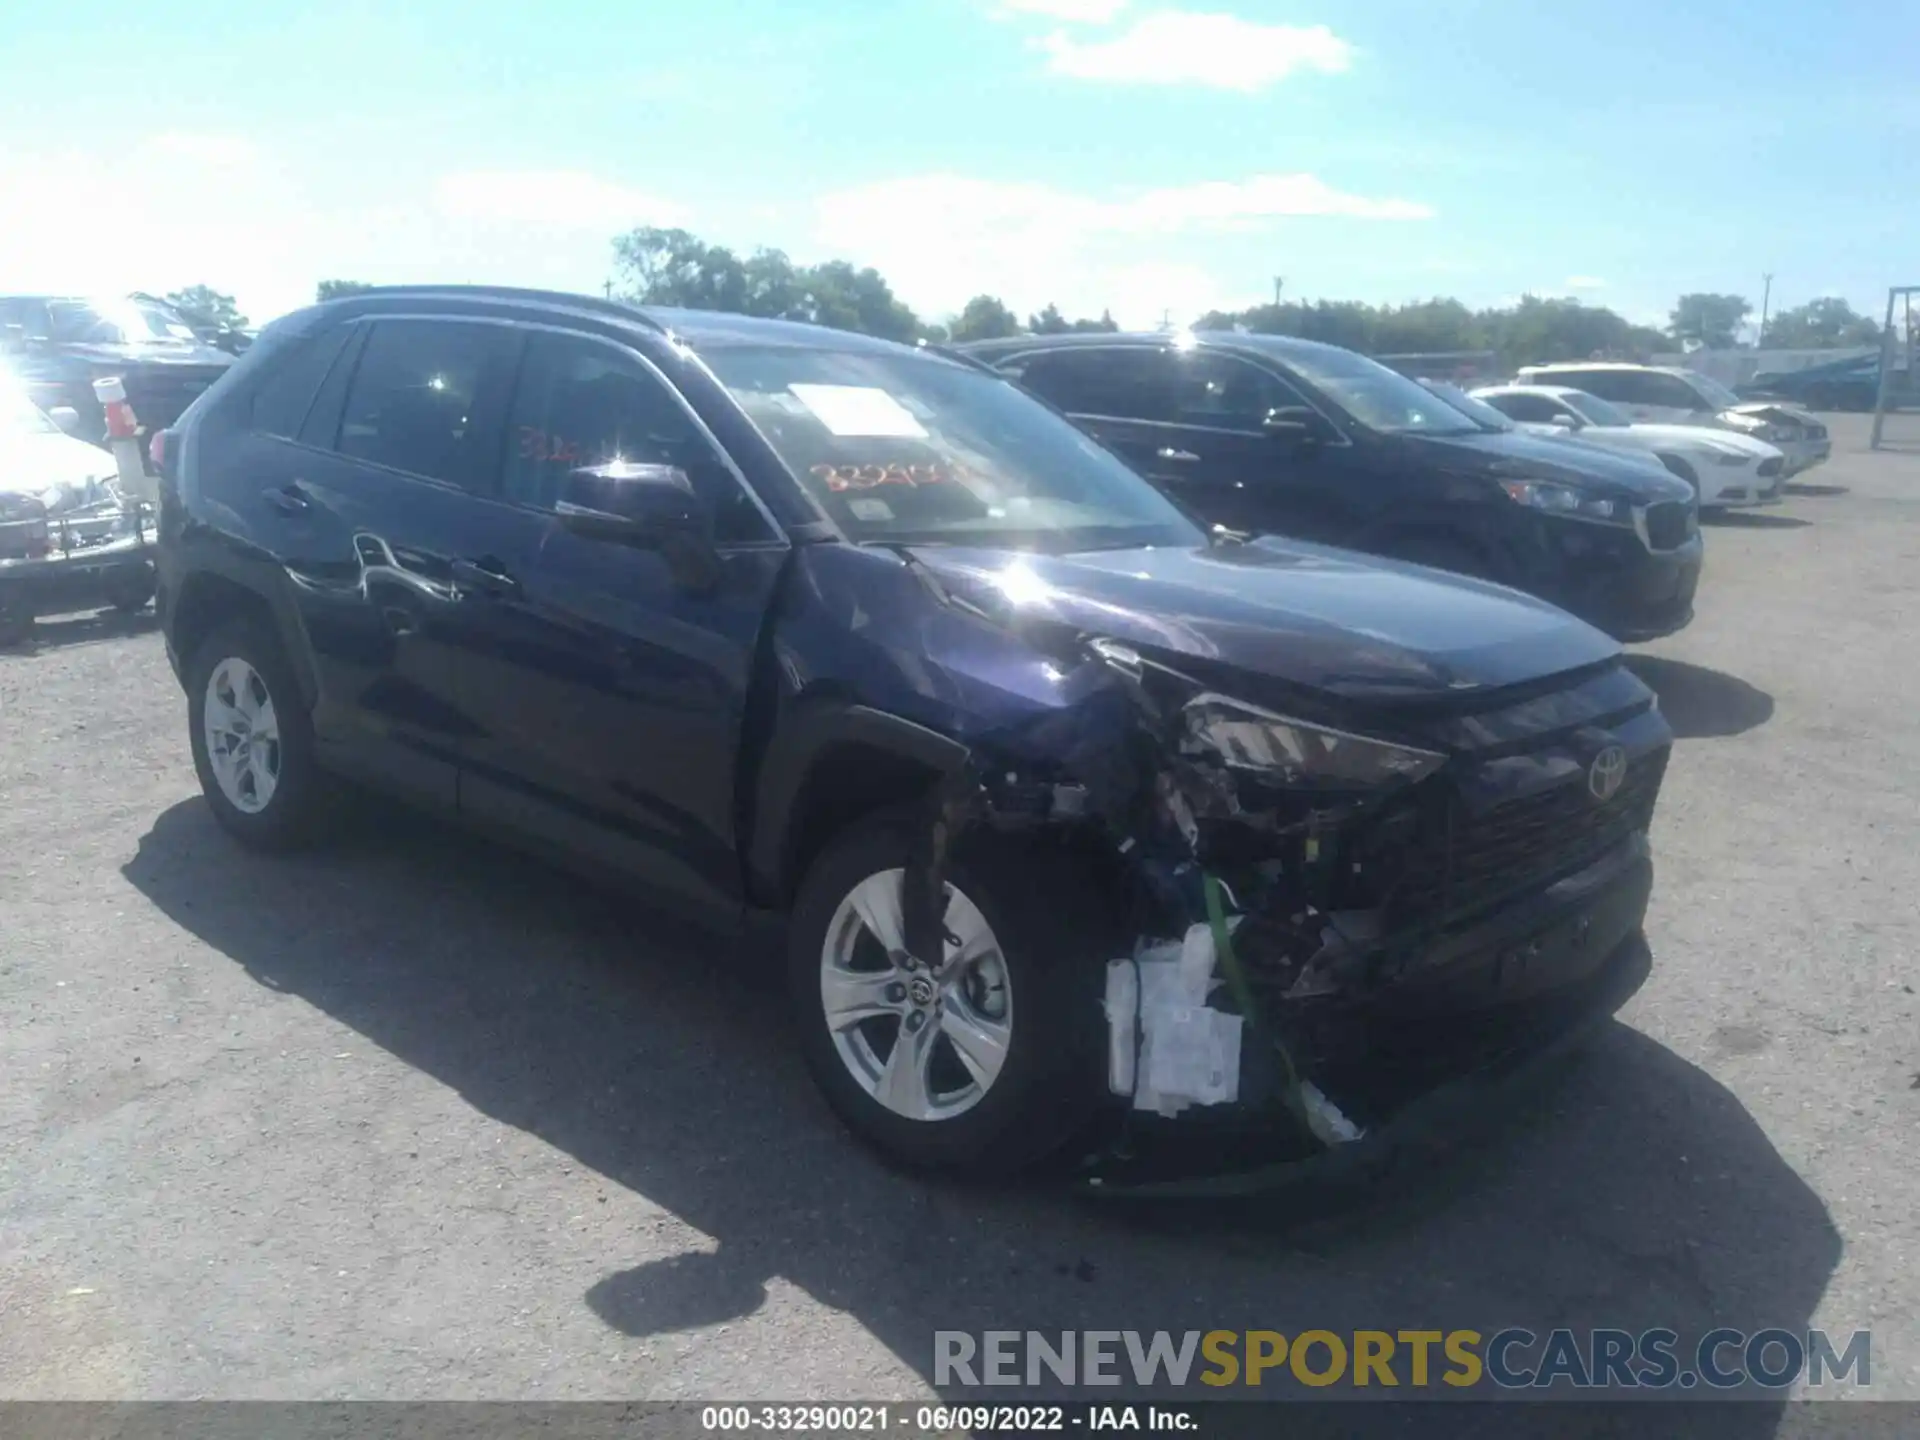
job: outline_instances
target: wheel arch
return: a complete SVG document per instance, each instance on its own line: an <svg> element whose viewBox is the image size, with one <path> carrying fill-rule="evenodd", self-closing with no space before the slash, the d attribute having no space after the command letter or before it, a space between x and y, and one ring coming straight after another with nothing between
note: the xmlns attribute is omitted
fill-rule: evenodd
<svg viewBox="0 0 1920 1440"><path fill-rule="evenodd" d="M290 613L291 606L280 604L251 580L218 568L195 568L179 580L176 593L168 598L167 629L170 644L183 671L206 638L222 624L238 619L252 619L263 625L277 640L309 710L318 700L318 684L297 618Z"/></svg>
<svg viewBox="0 0 1920 1440"><path fill-rule="evenodd" d="M839 833L866 815L914 800L963 768L971 755L966 746L932 729L888 713L840 699L800 700L776 727L758 771L747 855L747 884L755 901L781 908L789 906L810 861Z"/></svg>

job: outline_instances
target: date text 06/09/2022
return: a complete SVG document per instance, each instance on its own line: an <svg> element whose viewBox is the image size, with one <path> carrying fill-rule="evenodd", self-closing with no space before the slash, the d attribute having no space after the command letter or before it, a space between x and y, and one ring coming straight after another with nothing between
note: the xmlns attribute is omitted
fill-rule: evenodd
<svg viewBox="0 0 1920 1440"><path fill-rule="evenodd" d="M1123 1404L1027 1405L878 1403L835 1405L708 1405L701 1410L701 1428L708 1433L755 1432L852 1434L865 1432L916 1435L948 1435L956 1433L1044 1433L1136 1431L1176 1434L1197 1432L1200 1422L1189 1409L1176 1405Z"/></svg>

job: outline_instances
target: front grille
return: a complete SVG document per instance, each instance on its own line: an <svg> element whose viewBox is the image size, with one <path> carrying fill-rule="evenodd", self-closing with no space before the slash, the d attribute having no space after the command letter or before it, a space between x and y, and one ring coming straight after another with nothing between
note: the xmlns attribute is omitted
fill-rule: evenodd
<svg viewBox="0 0 1920 1440"><path fill-rule="evenodd" d="M1542 886L1577 871L1650 824L1669 753L1663 749L1632 762L1619 790L1605 803L1594 800L1583 774L1551 789L1471 815L1457 799L1451 802L1447 831L1410 855L1390 891L1389 906L1395 925L1460 914L1507 893Z"/></svg>
<svg viewBox="0 0 1920 1440"><path fill-rule="evenodd" d="M124 376L127 397L141 426L150 432L172 425L185 411L224 371L218 367L167 366L129 369Z"/></svg>
<svg viewBox="0 0 1920 1440"><path fill-rule="evenodd" d="M1757 474L1763 478L1770 478L1780 473L1783 465L1783 457L1775 456L1763 460L1758 467Z"/></svg>
<svg viewBox="0 0 1920 1440"><path fill-rule="evenodd" d="M1659 502L1649 506L1646 512L1647 543L1654 550L1672 550L1685 543L1692 531L1691 519L1693 508L1688 502Z"/></svg>

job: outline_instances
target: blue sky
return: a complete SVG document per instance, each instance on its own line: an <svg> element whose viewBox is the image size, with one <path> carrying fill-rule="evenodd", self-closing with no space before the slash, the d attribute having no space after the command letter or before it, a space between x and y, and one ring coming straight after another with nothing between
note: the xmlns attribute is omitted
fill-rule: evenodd
<svg viewBox="0 0 1920 1440"><path fill-rule="evenodd" d="M1269 297L1277 274L1293 297L1399 301L1439 294L1496 304L1525 292L1572 295L1654 321L1687 289L1759 292L1771 270L1775 309L1828 293L1877 311L1888 283L1920 283L1920 7L1880 0L1621 0L1552 6L1519 0L1019 0L702 0L698 3L347 3L325 7L97 0L84 7L9 7L0 45L0 289L169 289L200 281L233 292L257 321L307 301L318 278L485 281L596 289L610 272L609 236L636 223L677 223L741 249L775 245L804 261L839 256L878 266L910 305L937 317L984 289L1026 312L1048 302L1141 324Z"/></svg>

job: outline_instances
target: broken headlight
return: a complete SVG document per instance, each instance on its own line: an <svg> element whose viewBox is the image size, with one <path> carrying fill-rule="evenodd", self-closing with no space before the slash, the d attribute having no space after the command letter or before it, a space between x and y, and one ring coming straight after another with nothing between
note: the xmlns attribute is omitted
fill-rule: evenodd
<svg viewBox="0 0 1920 1440"><path fill-rule="evenodd" d="M1312 724L1213 693L1203 693L1188 701L1182 709L1185 731L1183 748L1190 753L1209 753L1232 768L1256 772L1265 780L1292 788L1353 792L1413 783L1435 772L1445 761L1445 755Z"/></svg>

